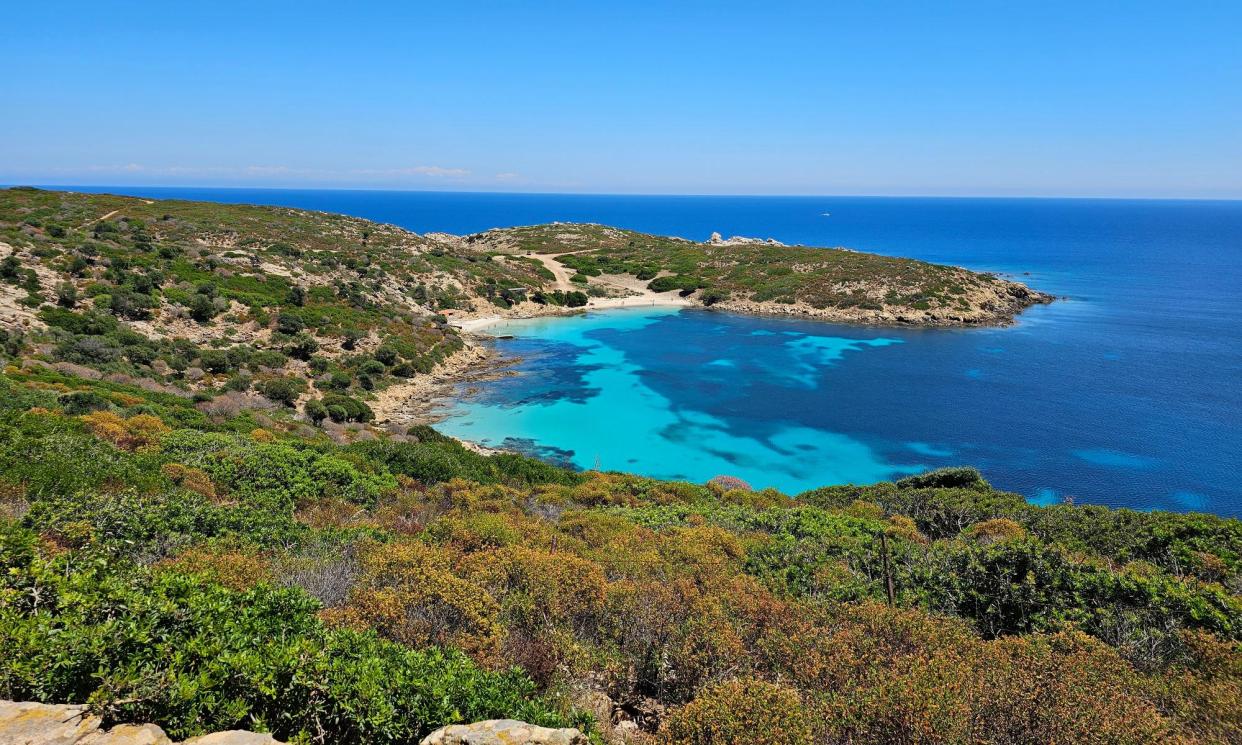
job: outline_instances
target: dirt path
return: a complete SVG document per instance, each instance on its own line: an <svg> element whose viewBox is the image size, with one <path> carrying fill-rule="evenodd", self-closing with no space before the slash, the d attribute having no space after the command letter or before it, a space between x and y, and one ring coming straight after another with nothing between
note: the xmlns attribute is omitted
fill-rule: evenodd
<svg viewBox="0 0 1242 745"><path fill-rule="evenodd" d="M78 230L83 230L96 223L107 220L121 212L121 209L116 209L98 218L88 221L79 227Z"/></svg>
<svg viewBox="0 0 1242 745"><path fill-rule="evenodd" d="M572 291L581 289L581 286L573 284L570 279L576 272L572 272L568 269L556 259L556 255L548 254L532 254L527 255L539 261L548 269L552 272L555 278L556 289L564 291Z"/></svg>
<svg viewBox="0 0 1242 745"><path fill-rule="evenodd" d="M88 221L79 227L78 230L83 230L90 226L116 216L121 213L122 209L117 209L107 213L100 217ZM142 199L141 200L144 204L149 205L154 204L154 200Z"/></svg>

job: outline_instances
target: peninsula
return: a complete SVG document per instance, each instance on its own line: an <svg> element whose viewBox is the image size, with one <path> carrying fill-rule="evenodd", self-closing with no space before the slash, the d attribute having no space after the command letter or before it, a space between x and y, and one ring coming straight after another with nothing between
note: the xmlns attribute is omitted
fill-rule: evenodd
<svg viewBox="0 0 1242 745"><path fill-rule="evenodd" d="M372 403L381 418L406 420L436 391L488 357L489 350L465 334L494 320L638 305L679 305L812 318L843 323L933 326L1006 324L1025 307L1053 299L1022 284L960 268L846 250L787 246L744 239L700 243L589 224L556 224L491 230L473 235L424 234L355 217L293 209L13 188L0 193L0 326L42 342L28 364L69 364L151 380L202 396L231 385L234 393L261 392L319 420ZM317 397L305 381L330 394Z"/></svg>

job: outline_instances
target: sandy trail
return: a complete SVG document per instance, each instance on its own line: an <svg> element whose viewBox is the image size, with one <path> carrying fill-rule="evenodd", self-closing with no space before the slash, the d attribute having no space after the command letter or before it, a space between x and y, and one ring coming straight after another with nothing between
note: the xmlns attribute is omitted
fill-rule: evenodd
<svg viewBox="0 0 1242 745"><path fill-rule="evenodd" d="M88 221L79 227L78 230L83 230L96 223L107 220L120 213L120 208L107 213L100 217Z"/></svg>
<svg viewBox="0 0 1242 745"><path fill-rule="evenodd" d="M122 209L117 209L107 213L100 217L88 221L79 227L78 230L83 230L92 225L99 222L110 219L115 216L121 213ZM144 199L140 199L144 204L149 205L154 204L154 200Z"/></svg>
<svg viewBox="0 0 1242 745"><path fill-rule="evenodd" d="M554 289L565 291L573 291L581 288L570 281L571 277L577 272L572 272L557 260L555 255L549 254L528 254L528 256L539 261L554 274L556 287Z"/></svg>

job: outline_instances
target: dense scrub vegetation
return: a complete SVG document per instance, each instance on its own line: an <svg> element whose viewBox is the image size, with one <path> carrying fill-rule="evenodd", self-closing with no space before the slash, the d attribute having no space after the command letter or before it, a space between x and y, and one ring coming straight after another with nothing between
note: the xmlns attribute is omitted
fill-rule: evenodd
<svg viewBox="0 0 1242 745"><path fill-rule="evenodd" d="M465 249L455 253L400 229L345 217L275 208L150 200L23 189L0 190L0 295L0 344L25 364L117 381L137 381L212 402L215 411L267 408L294 410L340 434L343 426L373 418L366 400L385 387L427 373L464 346L461 338L438 311L504 287L540 282L532 267L498 263Z"/></svg>
<svg viewBox="0 0 1242 745"><path fill-rule="evenodd" d="M962 469L876 486L825 488L793 498L722 478L705 487L601 473L573 473L517 456L483 457L428 429L346 445L259 412L205 414L189 399L132 385L9 366L0 378L0 560L0 646L0 697L87 702L114 721L156 720L178 736L237 726L333 742L410 742L445 722L500 716L582 726L609 737L611 716L631 717L665 742L1226 742L1241 734L1242 523L1200 514L1144 513L1079 506L1033 507ZM602 711L588 690L613 702Z"/></svg>

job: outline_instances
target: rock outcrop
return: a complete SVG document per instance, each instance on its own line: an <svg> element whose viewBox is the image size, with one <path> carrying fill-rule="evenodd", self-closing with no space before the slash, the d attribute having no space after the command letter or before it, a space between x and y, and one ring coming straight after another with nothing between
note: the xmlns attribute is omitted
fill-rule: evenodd
<svg viewBox="0 0 1242 745"><path fill-rule="evenodd" d="M542 727L515 720L504 719L483 721L465 725L450 725L435 731L422 740L421 745L588 745L590 740L578 730L570 728L555 729Z"/></svg>
<svg viewBox="0 0 1242 745"><path fill-rule="evenodd" d="M82 705L55 705L32 702L0 701L0 745L176 745L159 726L152 724L133 725L125 724L103 730L101 719ZM508 719L483 721L471 724L445 726L424 738L421 745L589 745L589 739L578 730L570 728L553 729ZM218 732L185 740L179 745L284 745L268 734L235 730Z"/></svg>
<svg viewBox="0 0 1242 745"><path fill-rule="evenodd" d="M719 246L758 245L785 246L785 244L773 238L764 239L751 237L739 236L733 236L725 240L719 232L713 232L707 242L708 245Z"/></svg>
<svg viewBox="0 0 1242 745"><path fill-rule="evenodd" d="M175 745L160 727L153 724L131 725L118 725L105 730L99 717L92 714L83 705L53 705L30 702L16 702L0 701L0 743L7 745ZM224 731L185 740L182 745L282 745L270 735L243 731Z"/></svg>

